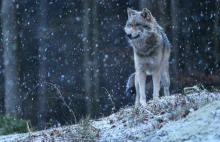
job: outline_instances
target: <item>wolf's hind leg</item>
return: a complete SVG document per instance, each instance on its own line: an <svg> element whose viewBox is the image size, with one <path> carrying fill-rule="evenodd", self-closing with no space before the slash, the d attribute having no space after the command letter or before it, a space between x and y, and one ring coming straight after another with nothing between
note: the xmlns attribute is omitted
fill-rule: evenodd
<svg viewBox="0 0 220 142"><path fill-rule="evenodd" d="M169 96L170 94L169 90L170 84L170 78L168 66L162 71L161 76L162 74L161 79L163 86L164 90L164 94L165 96Z"/></svg>
<svg viewBox="0 0 220 142"><path fill-rule="evenodd" d="M153 82L153 99L158 99L159 97L160 86L161 74L159 69L156 71L155 72L152 76Z"/></svg>

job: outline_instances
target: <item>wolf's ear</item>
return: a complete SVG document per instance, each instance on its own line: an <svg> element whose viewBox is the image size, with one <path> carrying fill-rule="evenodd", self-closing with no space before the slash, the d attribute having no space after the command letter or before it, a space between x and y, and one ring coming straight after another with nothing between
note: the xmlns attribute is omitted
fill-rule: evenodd
<svg viewBox="0 0 220 142"><path fill-rule="evenodd" d="M135 15L135 11L128 7L127 10L128 17L132 17L130 16Z"/></svg>
<svg viewBox="0 0 220 142"><path fill-rule="evenodd" d="M153 17L152 16L151 12L146 8L144 8L141 13L141 16L148 21L151 22Z"/></svg>

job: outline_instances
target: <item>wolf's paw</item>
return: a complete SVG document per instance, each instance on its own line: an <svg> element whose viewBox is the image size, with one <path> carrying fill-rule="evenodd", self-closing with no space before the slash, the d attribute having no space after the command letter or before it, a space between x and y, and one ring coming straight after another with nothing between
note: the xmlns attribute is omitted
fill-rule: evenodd
<svg viewBox="0 0 220 142"><path fill-rule="evenodd" d="M160 98L159 99L159 94L153 94L153 100L159 100Z"/></svg>
<svg viewBox="0 0 220 142"><path fill-rule="evenodd" d="M147 105L146 101L140 101L140 105L143 107L147 107Z"/></svg>
<svg viewBox="0 0 220 142"><path fill-rule="evenodd" d="M155 97L154 96L153 101L157 101L161 99L160 97Z"/></svg>
<svg viewBox="0 0 220 142"><path fill-rule="evenodd" d="M139 104L135 104L135 109L139 108Z"/></svg>
<svg viewBox="0 0 220 142"><path fill-rule="evenodd" d="M164 96L170 96L169 88L164 88Z"/></svg>

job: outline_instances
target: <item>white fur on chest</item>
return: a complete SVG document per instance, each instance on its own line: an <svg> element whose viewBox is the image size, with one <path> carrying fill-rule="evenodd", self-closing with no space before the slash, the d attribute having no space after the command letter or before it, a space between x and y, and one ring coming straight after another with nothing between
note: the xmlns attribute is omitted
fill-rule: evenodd
<svg viewBox="0 0 220 142"><path fill-rule="evenodd" d="M147 75L152 75L152 73L159 65L159 60L161 60L157 58L159 57L153 57L155 56L151 57L140 57L134 53L135 67L135 69L139 70L140 69L144 71L144 73L145 71Z"/></svg>

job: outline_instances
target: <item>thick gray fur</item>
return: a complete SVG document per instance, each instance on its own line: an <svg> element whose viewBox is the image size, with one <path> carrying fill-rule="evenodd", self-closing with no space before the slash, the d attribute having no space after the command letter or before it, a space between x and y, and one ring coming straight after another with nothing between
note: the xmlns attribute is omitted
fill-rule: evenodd
<svg viewBox="0 0 220 142"><path fill-rule="evenodd" d="M153 85L153 99L159 99L160 82L162 82L164 89L164 95L170 95L169 90L170 83L169 68L169 61L171 46L169 41L166 35L153 16L149 10L145 8L141 11L133 10L129 8L127 10L128 15L128 19L124 28L130 44L133 48L134 53L135 73L135 79L130 79L127 81L133 81L135 85L136 95L135 104L136 108L139 104L146 108L146 96L145 92L146 84L146 75L152 75ZM127 85L131 85L132 82L128 82Z"/></svg>

